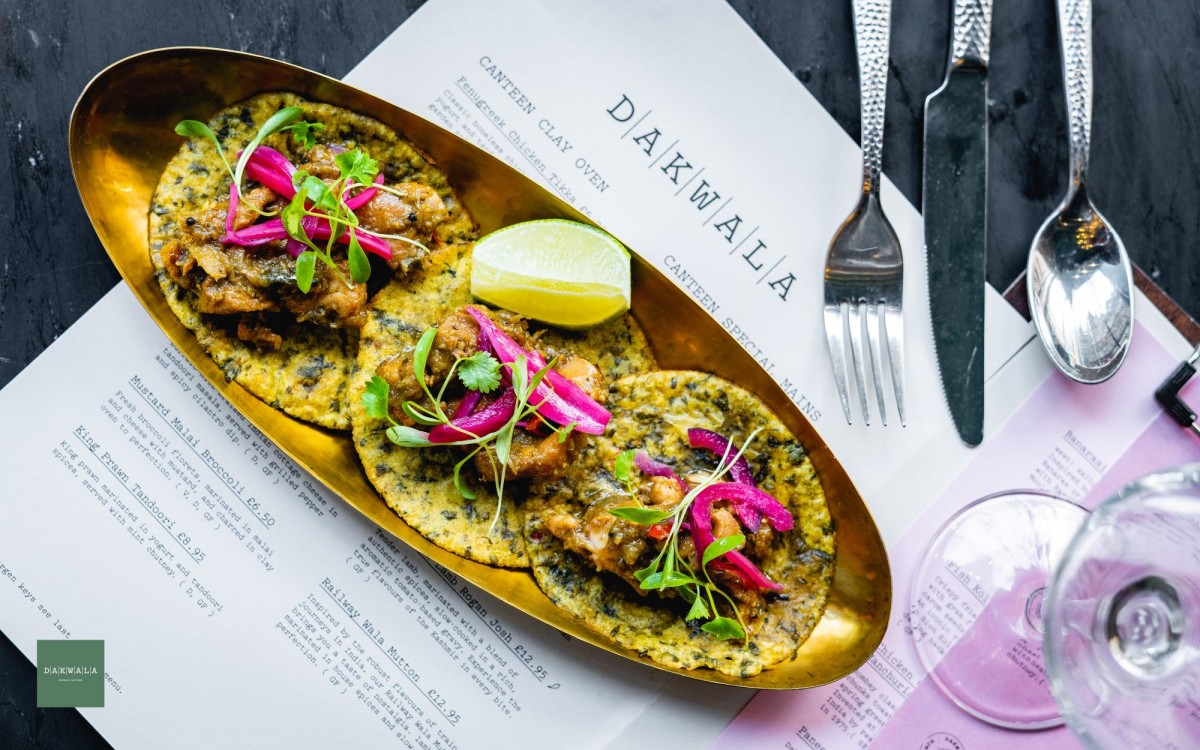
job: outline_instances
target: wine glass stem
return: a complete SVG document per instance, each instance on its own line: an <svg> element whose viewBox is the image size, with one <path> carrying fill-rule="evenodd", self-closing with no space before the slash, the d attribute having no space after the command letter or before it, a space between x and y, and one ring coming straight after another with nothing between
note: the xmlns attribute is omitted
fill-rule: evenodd
<svg viewBox="0 0 1200 750"><path fill-rule="evenodd" d="M1165 670L1179 645L1184 628L1185 614L1175 587L1165 579L1157 576L1146 576L1126 585L1113 597L1112 604L1105 618L1103 631L1117 663L1137 676L1157 674Z"/></svg>

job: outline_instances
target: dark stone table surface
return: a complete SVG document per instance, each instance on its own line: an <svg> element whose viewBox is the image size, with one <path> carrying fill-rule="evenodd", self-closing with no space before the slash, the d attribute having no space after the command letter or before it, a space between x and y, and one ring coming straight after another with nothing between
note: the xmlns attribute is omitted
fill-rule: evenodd
<svg viewBox="0 0 1200 750"><path fill-rule="evenodd" d="M89 78L112 61L146 49L174 45L220 46L267 55L341 77L421 4L420 0L204 0L200 2L0 0L0 227L8 234L0 244L0 387L9 381L119 280L94 234L75 191L68 160L66 133L71 106ZM1095 203L1121 234L1134 261L1193 317L1200 312L1200 138L1200 3L1195 0L1094 0L1095 91L1090 186ZM1067 151L1054 2L1050 0L1006 0L995 5L990 82L989 282L1002 291L1022 273L1031 237L1065 192ZM843 0L733 0L738 12L849 133L858 134L858 90L849 1ZM905 0L894 4L884 169L910 200L919 202L923 103L945 74L951 0ZM35 709L33 667L7 639L0 637L0 748L95 748L108 746L74 709Z"/></svg>

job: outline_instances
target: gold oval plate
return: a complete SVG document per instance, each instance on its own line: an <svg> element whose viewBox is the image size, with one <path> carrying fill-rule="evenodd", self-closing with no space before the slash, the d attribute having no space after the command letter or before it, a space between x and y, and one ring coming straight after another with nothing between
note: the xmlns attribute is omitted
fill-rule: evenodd
<svg viewBox="0 0 1200 750"><path fill-rule="evenodd" d="M891 577L882 539L860 495L826 444L779 387L742 347L682 290L635 253L633 260L633 308L663 369L691 369L715 373L756 393L806 446L823 485L837 532L836 570L826 612L795 660L744 680L708 670L671 670L607 641L555 607L526 572L497 569L466 560L429 543L391 511L368 482L347 433L337 434L299 422L272 408L226 378L169 309L156 280L148 250L148 215L151 198L163 169L182 144L173 127L185 117L206 121L220 109L258 93L285 90L373 117L393 127L430 156L447 175L483 233L527 219L558 217L593 223L551 193L481 149L415 115L327 76L268 58L217 49L173 48L146 52L115 63L95 77L81 95L71 118L69 139L72 168L82 201L99 237L126 282L168 337L233 405L292 458L368 518L426 556L507 603L568 634L610 652L691 678L752 688L789 689L818 686L851 673L873 653L887 628L891 601Z"/></svg>

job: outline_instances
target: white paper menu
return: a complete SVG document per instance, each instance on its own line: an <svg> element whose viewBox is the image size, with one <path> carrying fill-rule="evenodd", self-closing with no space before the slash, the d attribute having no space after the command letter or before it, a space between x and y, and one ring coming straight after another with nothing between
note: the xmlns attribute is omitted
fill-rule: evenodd
<svg viewBox="0 0 1200 750"><path fill-rule="evenodd" d="M707 743L749 696L748 691L704 685L650 670L568 638L514 610L419 555L365 519L292 463L213 390L162 334L124 286L118 286L0 394L6 429L0 441L0 473L5 479L0 530L0 627L32 659L37 639L85 638L105 640L106 705L80 710L116 747L338 747L351 745L463 749L520 737L524 747L561 748L563 737L578 737L577 747L606 747L655 705L675 706L675 716L690 716L686 736ZM578 736L578 716L589 714L585 736Z"/></svg>
<svg viewBox="0 0 1200 750"><path fill-rule="evenodd" d="M710 742L751 694L662 675L566 639L439 570L365 521L290 463L195 376L123 288L116 289L0 394L6 429L1 440L0 627L30 657L37 638L95 638L106 640L107 705L81 712L119 747L380 745L465 748L485 743L531 747L686 744ZM431 0L351 75L350 80L470 137L530 173L617 233L707 307L780 380L838 453L890 535L904 529L919 510L883 480L950 428L933 369L918 216L888 183L884 203L907 251L908 429L846 428L839 412L817 316L823 249L854 200L859 153L850 139L724 3L495 3ZM1028 338L1027 327L990 291L988 357L990 373ZM969 454L954 446L942 455L946 480ZM988 429L1000 422L1006 403L991 399Z"/></svg>

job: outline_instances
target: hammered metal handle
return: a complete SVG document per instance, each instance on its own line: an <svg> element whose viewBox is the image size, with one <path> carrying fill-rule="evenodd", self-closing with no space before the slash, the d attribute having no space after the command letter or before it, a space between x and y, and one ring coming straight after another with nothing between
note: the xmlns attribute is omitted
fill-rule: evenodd
<svg viewBox="0 0 1200 750"><path fill-rule="evenodd" d="M888 70L890 19L890 0L854 0L854 24L859 68L861 107L861 143L863 155L863 193L878 195L881 168Z"/></svg>
<svg viewBox="0 0 1200 750"><path fill-rule="evenodd" d="M993 0L955 0L952 36L952 64L984 67L988 66L990 51L990 35Z"/></svg>
<svg viewBox="0 0 1200 750"><path fill-rule="evenodd" d="M1070 166L1073 189L1083 184L1086 175L1090 141L1090 127L1092 100L1092 0L1059 0L1057 5L1059 30L1062 50L1065 94L1069 125Z"/></svg>

